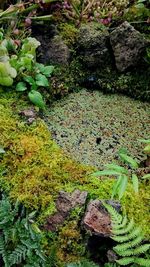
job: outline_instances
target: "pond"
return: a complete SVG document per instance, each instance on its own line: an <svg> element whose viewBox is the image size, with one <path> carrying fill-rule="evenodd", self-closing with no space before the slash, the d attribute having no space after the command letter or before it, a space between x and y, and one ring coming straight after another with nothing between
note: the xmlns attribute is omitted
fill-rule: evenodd
<svg viewBox="0 0 150 267"><path fill-rule="evenodd" d="M143 159L142 150L142 146L138 139L143 138L147 138L150 129L149 125L150 121L150 108L149 104L138 101L122 95L106 95L99 91L89 91L84 89L79 92L72 93L67 97L53 103L47 115L46 119L52 136L68 155L80 162L89 165L93 165L99 168L117 158L117 153L119 149L123 147L127 148L130 153L141 161ZM140 150L142 154L138 154Z"/></svg>

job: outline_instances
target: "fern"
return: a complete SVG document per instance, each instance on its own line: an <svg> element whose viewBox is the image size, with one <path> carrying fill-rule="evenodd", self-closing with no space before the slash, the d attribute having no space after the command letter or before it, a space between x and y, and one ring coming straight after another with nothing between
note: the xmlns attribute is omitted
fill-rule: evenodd
<svg viewBox="0 0 150 267"><path fill-rule="evenodd" d="M112 229L112 234L111 238L120 244L117 245L113 248L116 253L123 258L120 259L116 261L119 264L124 266L132 264L136 264L139 266L146 267L150 266L150 259L145 259L144 257L139 257L142 253L142 256L147 252L148 252L150 248L150 244L143 244L144 238L142 231L139 227L136 227L133 220L129 221L128 221L126 216L122 217L113 207L105 203L103 203L103 204L110 214L111 215Z"/></svg>
<svg viewBox="0 0 150 267"><path fill-rule="evenodd" d="M18 201L13 207L7 198L3 197L0 201L0 254L3 261L3 265L1 266L8 267L14 266L17 267L25 266L36 267L42 267L51 266L50 264L46 265L49 259L43 254L41 243L41 239L42 237L41 232L35 224L33 224L33 220L35 215L35 211L31 213L27 216L20 214L19 209L19 205Z"/></svg>

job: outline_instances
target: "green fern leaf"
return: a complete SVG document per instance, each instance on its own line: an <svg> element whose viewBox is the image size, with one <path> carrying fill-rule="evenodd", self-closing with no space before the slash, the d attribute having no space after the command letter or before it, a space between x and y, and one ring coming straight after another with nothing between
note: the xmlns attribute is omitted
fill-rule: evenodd
<svg viewBox="0 0 150 267"><path fill-rule="evenodd" d="M118 242L122 243L132 239L135 237L139 235L141 235L141 229L139 228L135 228L132 232L127 235L123 236L112 236L112 239Z"/></svg>
<svg viewBox="0 0 150 267"><path fill-rule="evenodd" d="M112 223L114 232L116 230L118 230L124 228L125 228L128 222L127 216L124 216L121 223L117 224L119 223L117 221L113 222Z"/></svg>
<svg viewBox="0 0 150 267"><path fill-rule="evenodd" d="M135 190L135 193L138 193L138 189L139 185L138 178L136 174L132 174L132 178L131 176L134 192Z"/></svg>
<svg viewBox="0 0 150 267"><path fill-rule="evenodd" d="M123 258L119 260L116 260L117 263L124 266L128 265L135 262L134 259L134 257L125 257L127 258Z"/></svg>
<svg viewBox="0 0 150 267"><path fill-rule="evenodd" d="M112 163L113 164L107 164L106 167L108 169L110 169L118 172L122 174L128 174L128 170L123 167Z"/></svg>
<svg viewBox="0 0 150 267"><path fill-rule="evenodd" d="M18 245L15 249L11 254L9 257L9 262L13 264L18 264L22 262L22 260L25 260L26 256L26 251L27 253L26 247L21 245Z"/></svg>
<svg viewBox="0 0 150 267"><path fill-rule="evenodd" d="M150 248L150 244L143 244L145 245L141 245L141 246L136 248L135 250L134 248L134 255L142 254L149 250Z"/></svg>
<svg viewBox="0 0 150 267"><path fill-rule="evenodd" d="M127 187L128 179L129 178L125 175L122 175L122 179L120 185L119 184L118 194L120 200L122 198Z"/></svg>
<svg viewBox="0 0 150 267"><path fill-rule="evenodd" d="M112 233L115 235L120 235L125 234L131 231L134 227L134 223L133 218L126 227L127 228L123 227L122 229L116 229L118 230L114 229L116 230L112 229Z"/></svg>
<svg viewBox="0 0 150 267"><path fill-rule="evenodd" d="M136 237L134 240L126 243L120 244L114 247L115 250L119 255L120 251L124 251L125 250L136 246L142 242L143 238L142 234L141 236Z"/></svg>
<svg viewBox="0 0 150 267"><path fill-rule="evenodd" d="M141 266L144 267L149 267L150 265L150 259L139 258L135 258L135 263L136 263Z"/></svg>
<svg viewBox="0 0 150 267"><path fill-rule="evenodd" d="M102 202L104 206L111 215L112 221L112 223L116 223L117 221L117 225L118 224L122 222L122 216L111 206L103 202Z"/></svg>

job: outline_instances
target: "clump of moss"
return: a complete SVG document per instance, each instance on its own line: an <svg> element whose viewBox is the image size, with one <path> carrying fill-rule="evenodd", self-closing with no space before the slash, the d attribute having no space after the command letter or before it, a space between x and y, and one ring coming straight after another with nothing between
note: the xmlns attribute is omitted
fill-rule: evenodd
<svg viewBox="0 0 150 267"><path fill-rule="evenodd" d="M45 124L40 120L31 126L29 126L25 123L19 120L19 117L13 115L11 109L7 107L3 100L0 106L0 121L1 143L6 152L1 160L1 168L0 181L1 185L4 189L9 191L10 197L14 199L18 198L26 206L35 209L40 209L45 212L45 211L55 199L58 192L70 183L75 184L83 184L86 179L86 175L91 171L91 168L80 165L65 156L62 151L58 146L51 138L49 131Z"/></svg>
<svg viewBox="0 0 150 267"><path fill-rule="evenodd" d="M66 23L61 23L59 26L60 33L66 44L70 47L72 47L75 43L77 36L78 31L79 31L74 25Z"/></svg>

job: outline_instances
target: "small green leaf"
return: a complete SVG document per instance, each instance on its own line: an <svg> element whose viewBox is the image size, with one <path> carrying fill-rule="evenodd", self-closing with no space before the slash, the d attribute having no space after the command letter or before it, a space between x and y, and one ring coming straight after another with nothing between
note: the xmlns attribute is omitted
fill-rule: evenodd
<svg viewBox="0 0 150 267"><path fill-rule="evenodd" d="M136 193L138 193L138 189L139 183L138 178L136 174L132 174L132 177L131 177L133 185L133 188Z"/></svg>
<svg viewBox="0 0 150 267"><path fill-rule="evenodd" d="M122 175L122 177L118 190L118 194L120 200L123 196L127 186L128 181L128 177L126 175Z"/></svg>
<svg viewBox="0 0 150 267"><path fill-rule="evenodd" d="M23 77L24 81L25 81L31 85L35 83L34 79L30 76L25 76Z"/></svg>
<svg viewBox="0 0 150 267"><path fill-rule="evenodd" d="M131 157L125 154L121 153L119 155L122 160L127 163L131 165L131 167L136 168L138 168L138 163Z"/></svg>
<svg viewBox="0 0 150 267"><path fill-rule="evenodd" d="M142 179L150 179L150 173L147 174L142 177Z"/></svg>
<svg viewBox="0 0 150 267"><path fill-rule="evenodd" d="M46 79L45 75L39 74L37 74L35 78L36 78L36 84L39 86L48 87L49 86L49 82L47 78Z"/></svg>
<svg viewBox="0 0 150 267"><path fill-rule="evenodd" d="M23 91L27 90L27 87L25 83L23 82L19 82L16 86L16 91Z"/></svg>
<svg viewBox="0 0 150 267"><path fill-rule="evenodd" d="M45 66L43 71L41 71L46 77L50 77L54 70L54 66Z"/></svg>
<svg viewBox="0 0 150 267"><path fill-rule="evenodd" d="M118 165L111 163L113 164L107 164L106 167L107 168L121 173L128 174L128 170L125 169L125 168Z"/></svg>
<svg viewBox="0 0 150 267"><path fill-rule="evenodd" d="M28 98L29 96L30 101L38 107L42 109L46 108L45 107L45 103L42 96L38 91L33 90L28 93Z"/></svg>
<svg viewBox="0 0 150 267"><path fill-rule="evenodd" d="M120 175L118 179L115 181L113 186L111 199L113 199L115 195L119 194L118 193L118 189L122 180L122 175Z"/></svg>

